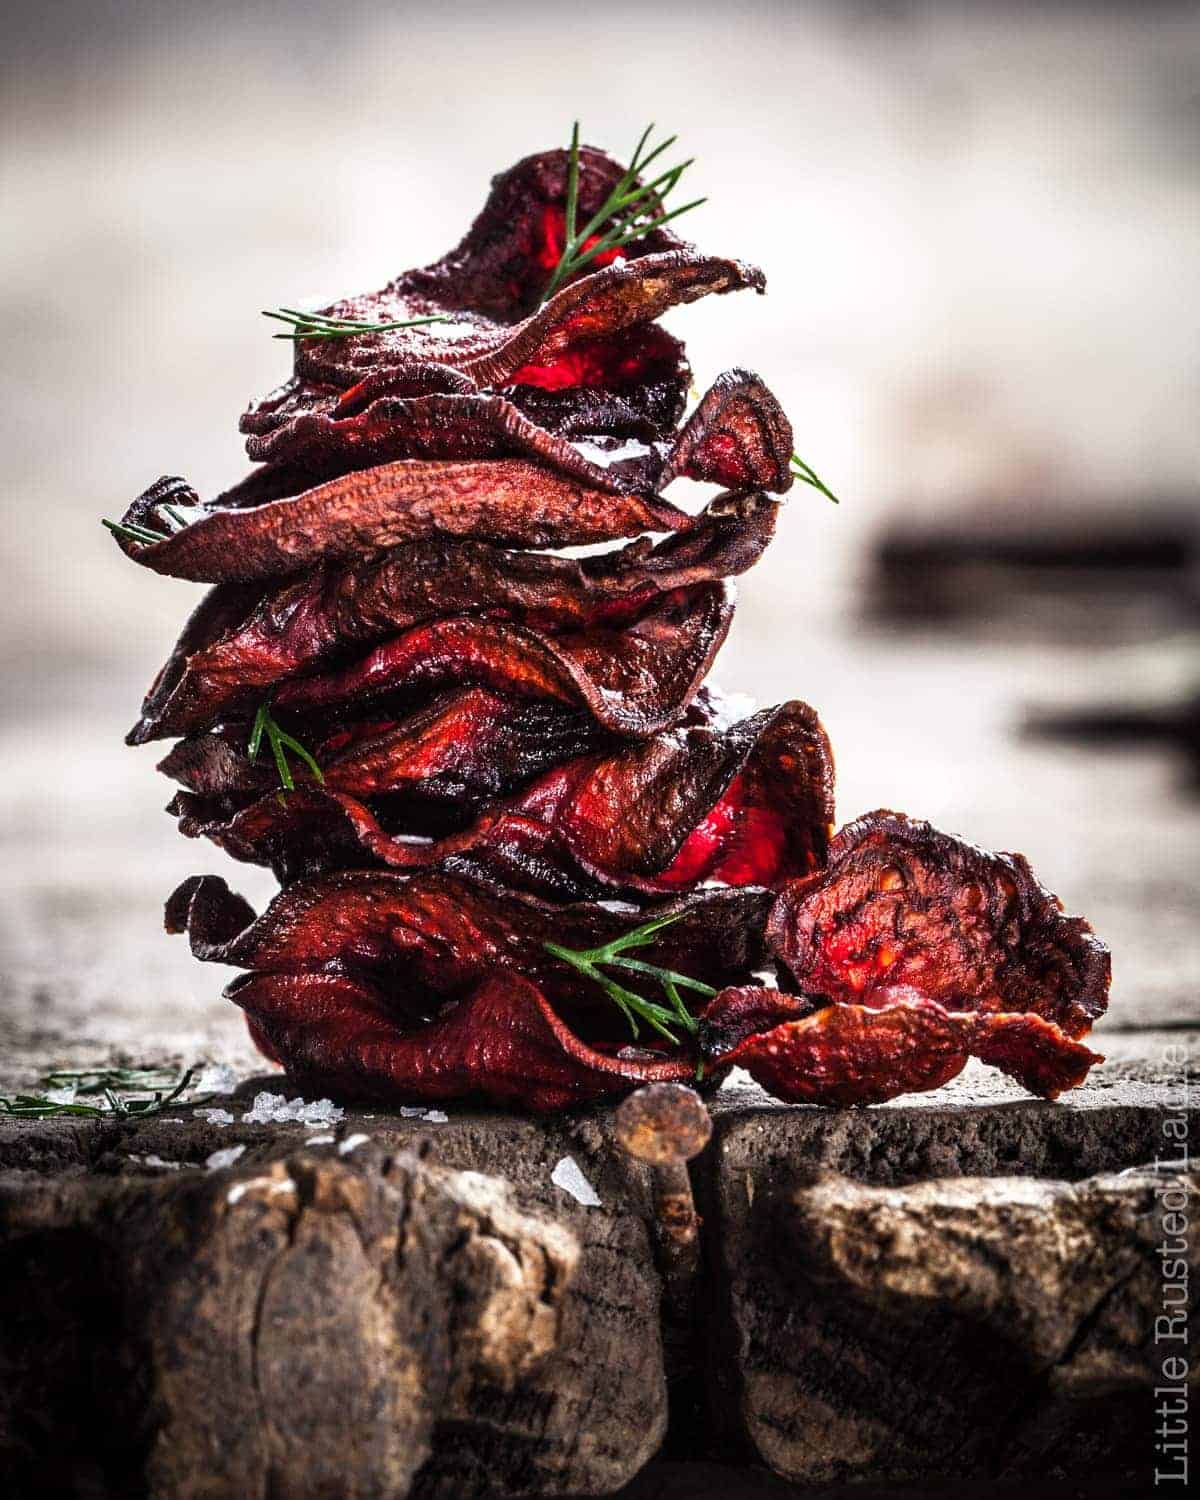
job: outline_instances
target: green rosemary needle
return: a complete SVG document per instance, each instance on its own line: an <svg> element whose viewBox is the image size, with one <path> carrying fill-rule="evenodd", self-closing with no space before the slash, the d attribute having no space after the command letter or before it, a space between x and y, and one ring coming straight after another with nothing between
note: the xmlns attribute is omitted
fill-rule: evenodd
<svg viewBox="0 0 1200 1500"><path fill-rule="evenodd" d="M670 1028L676 1025L693 1034L698 1030L698 1023L688 1010L679 992L682 987L710 998L718 992L713 987L690 976L625 956L628 950L645 946L664 928L679 920L684 912L675 912L654 919L593 949L576 950L548 941L543 944L549 952L601 987L623 1014L635 1039L639 1036L638 1022L639 1018L675 1046L680 1040ZM647 976L658 981L669 1004L669 1009L638 994L601 972L601 966Z"/></svg>
<svg viewBox="0 0 1200 1500"><path fill-rule="evenodd" d="M262 315L289 325L294 330L289 333L275 333L274 338L295 341L313 339L335 339L368 334L375 334L451 321L449 315L436 315L412 319L374 323L351 318L333 318L314 312L282 307L275 310L264 310Z"/></svg>
<svg viewBox="0 0 1200 1500"><path fill-rule="evenodd" d="M823 493L827 498L835 504L840 504L840 501L812 469L794 451L791 456L791 471L794 477Z"/></svg>
<svg viewBox="0 0 1200 1500"><path fill-rule="evenodd" d="M59 1116L143 1118L167 1110L190 1086L196 1070L190 1067L169 1088L165 1085L155 1088L149 1096L129 1097L125 1091L131 1087L150 1087L150 1079L161 1077L163 1070L147 1069L94 1070L77 1074L59 1071L46 1075L42 1087L74 1088L75 1092L102 1097L105 1102L82 1103L75 1100L55 1100L44 1094L19 1094L9 1097L0 1097L0 1114L16 1118L51 1118Z"/></svg>
<svg viewBox="0 0 1200 1500"><path fill-rule="evenodd" d="M598 256L634 242L706 201L702 197L666 212L666 200L695 158L690 158L643 184L636 177L675 143L677 136L671 136L646 152L647 143L655 125L647 126L635 149L631 163L598 210L580 229L577 224L579 185L579 121L574 123L569 151L563 252L541 298L542 305L568 280Z"/></svg>
<svg viewBox="0 0 1200 1500"><path fill-rule="evenodd" d="M283 729L272 716L269 699L258 708L247 747L248 757L252 763L257 760L265 736L269 743L284 792L278 794L282 801L285 793L296 790L292 770L287 759L287 751L291 752L304 762L318 782L324 783L324 775L317 761L303 744Z"/></svg>
<svg viewBox="0 0 1200 1500"><path fill-rule="evenodd" d="M142 544L148 544L162 541L167 539L167 533L159 532L147 527L131 523L120 523L112 521L106 518L102 518L102 525L109 529L115 535L122 536Z"/></svg>

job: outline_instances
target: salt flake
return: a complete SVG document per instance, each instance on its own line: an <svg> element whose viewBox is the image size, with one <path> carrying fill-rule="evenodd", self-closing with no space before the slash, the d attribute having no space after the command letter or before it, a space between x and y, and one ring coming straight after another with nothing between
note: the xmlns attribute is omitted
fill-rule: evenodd
<svg viewBox="0 0 1200 1500"><path fill-rule="evenodd" d="M590 1207L601 1207L601 1200L572 1156L566 1156L558 1161L551 1175L552 1183L567 1193L583 1206Z"/></svg>
<svg viewBox="0 0 1200 1500"><path fill-rule="evenodd" d="M237 1076L233 1068L226 1064L206 1064L192 1085L194 1091L203 1094L215 1094L222 1095L230 1093L236 1086Z"/></svg>
<svg viewBox="0 0 1200 1500"><path fill-rule="evenodd" d="M342 1140L337 1147L338 1154L344 1156L370 1141L370 1136L362 1133L355 1133Z"/></svg>
<svg viewBox="0 0 1200 1500"><path fill-rule="evenodd" d="M197 1109L195 1113L197 1118L203 1119L214 1125L227 1126L233 1124L236 1117L230 1112L222 1108L215 1107L206 1109Z"/></svg>
<svg viewBox="0 0 1200 1500"><path fill-rule="evenodd" d="M218 1150L207 1157L205 1164L209 1170L219 1170L231 1166L245 1153L246 1146L242 1144Z"/></svg>
<svg viewBox="0 0 1200 1500"><path fill-rule="evenodd" d="M243 1123L273 1123L296 1122L311 1125L326 1125L340 1123L344 1118L344 1111L327 1098L309 1103L301 1098L287 1100L281 1095L262 1090L256 1095L251 1109L242 1116Z"/></svg>

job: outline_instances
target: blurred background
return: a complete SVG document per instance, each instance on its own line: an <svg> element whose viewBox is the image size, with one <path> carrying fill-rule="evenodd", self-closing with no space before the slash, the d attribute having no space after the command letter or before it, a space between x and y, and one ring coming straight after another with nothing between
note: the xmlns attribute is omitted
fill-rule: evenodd
<svg viewBox="0 0 1200 1500"><path fill-rule="evenodd" d="M763 702L799 695L820 707L839 756L841 818L892 805L992 847L1022 849L1069 907L1085 911L1115 951L1112 1029L1197 1022L1196 872L1200 866L1197 476L1200 472L1200 15L1194 5L868 3L472 4L8 0L0 43L0 396L4 413L0 729L0 1050L84 1048L107 1039L137 1048L151 1013L180 1045L233 1056L241 1046L237 1015L216 997L223 979L159 933L160 901L184 874L217 869L258 900L270 881L176 835L152 748L125 750L120 739L200 590L130 567L99 526L161 473L182 473L207 495L243 473L238 413L286 375L287 346L272 341L259 309L374 287L454 244L482 202L490 175L530 152L566 143L576 116L588 141L625 156L649 119L679 135L707 204L686 222L688 237L766 268L769 296L716 298L670 314L702 386L734 363L761 372L794 419L798 450L842 498L840 507L797 485L770 557L742 584L740 611L716 679Z"/></svg>

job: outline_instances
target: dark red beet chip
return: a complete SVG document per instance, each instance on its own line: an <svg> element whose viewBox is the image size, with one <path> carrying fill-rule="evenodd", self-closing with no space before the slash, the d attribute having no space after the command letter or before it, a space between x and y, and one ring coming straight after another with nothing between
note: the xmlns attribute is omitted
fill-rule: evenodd
<svg viewBox="0 0 1200 1500"><path fill-rule="evenodd" d="M834 1004L791 1018L789 1008L812 1004L768 990L756 992L743 988L717 995L701 1019L701 1041L722 1067L740 1065L774 1096L792 1102L846 1106L875 1104L904 1094L938 1088L960 1073L971 1055L1000 1068L1034 1093L1051 1099L1080 1083L1099 1056L1044 1017L950 1012L908 985L878 992L873 1005Z"/></svg>
<svg viewBox="0 0 1200 1500"><path fill-rule="evenodd" d="M453 322L343 339L298 342L295 370L307 380L347 388L370 373L433 363L470 375L478 387L495 389L552 362L567 348L654 321L671 306L711 294L765 286L761 271L733 260L703 255L664 227L625 247L621 256L563 286L545 306L538 305L558 261L569 154L561 150L532 155L494 179L487 202L463 241L434 265L404 273L379 292L343 300L322 311L331 316L382 322L449 314ZM596 212L624 169L600 151L584 147L580 153L580 215Z"/></svg>
<svg viewBox="0 0 1200 1500"><path fill-rule="evenodd" d="M403 797L409 805L419 801L470 811L488 799L509 794L558 763L614 743L612 736L599 728L588 713L554 702L506 698L480 688L453 689L400 719L350 720L311 742L329 792L345 792L358 799ZM196 795L197 802L218 800L228 808L279 789L279 774L269 754L252 763L247 756L248 726L241 725L178 742L157 768ZM298 785L310 787L316 783L301 761L294 766Z"/></svg>
<svg viewBox="0 0 1200 1500"><path fill-rule="evenodd" d="M279 688L274 701L282 715L310 716L321 711L378 702L393 695L435 691L455 683L472 683L505 693L585 706L601 726L624 735L649 735L675 722L695 695L728 629L734 607L728 586L715 582L664 594L634 622L614 628L603 626L557 634L504 622L461 616L428 622L382 643L347 668L291 681Z"/></svg>
<svg viewBox="0 0 1200 1500"><path fill-rule="evenodd" d="M949 1010L1041 1015L1072 1037L1083 1036L1106 1007L1110 973L1109 953L1082 918L1064 914L1059 900L1041 886L1020 854L991 854L903 815L882 811L865 816L841 830L831 846L828 869L810 880L785 887L770 918L769 941L801 991L837 1002L871 1005L895 986L907 986Z"/></svg>
<svg viewBox="0 0 1200 1500"><path fill-rule="evenodd" d="M251 713L275 684L318 668L354 643L371 643L438 616L472 613L555 631L632 619L664 592L742 573L758 560L773 534L779 504L760 494L715 500L689 530L652 546L645 539L583 561L503 550L482 542L434 538L402 544L377 559L317 568L288 583L220 584L197 609L146 698L129 743L192 731L222 719Z"/></svg>
<svg viewBox="0 0 1200 1500"><path fill-rule="evenodd" d="M631 1034L615 1006L595 984L545 950L546 940L577 949L594 948L659 913L682 913L638 951L638 956L717 987L747 982L765 961L761 930L771 895L756 887L707 891L642 910L617 903L552 904L439 871L406 877L391 871L355 871L295 883L279 893L259 918L219 877L207 876L186 880L166 903L166 930L187 933L193 953L200 959L268 973L351 973L369 978L407 1026L432 1018L446 1000L458 1000L499 970L522 975L540 987L556 1010L569 1010L572 1029L591 1040L626 1045Z"/></svg>
<svg viewBox="0 0 1200 1500"><path fill-rule="evenodd" d="M384 731L396 746L399 776L384 753L358 752L355 759L330 761L324 784L281 797L273 791L233 811L227 798L180 796L172 805L186 836L207 836L237 859L272 865L281 881L378 862L397 869L430 868L452 859L507 885L560 899L585 898L607 887L644 896L690 889L701 883L767 886L823 866L833 819L833 766L828 741L813 709L797 702L757 714L723 732L704 727L677 729L621 749L563 761L506 802L485 805L465 830L425 842L412 838L412 823L384 824L378 796L411 775L414 736ZM441 745L426 734L418 752L441 770L445 725Z"/></svg>
<svg viewBox="0 0 1200 1500"><path fill-rule="evenodd" d="M409 1029L400 1024L382 992L364 979L341 974L248 974L229 987L228 996L246 1011L255 1042L270 1058L284 1063L291 1078L310 1092L395 1103L475 1098L545 1113L624 1093L643 1082L688 1081L695 1065L682 1058L667 1059L633 1048L603 1051L586 1043L565 1024L536 986L510 971L488 978L434 1021Z"/></svg>
<svg viewBox="0 0 1200 1500"><path fill-rule="evenodd" d="M461 537L529 547L582 545L655 531L686 530L691 523L686 514L658 497L613 493L520 458L461 462L402 460L348 474L305 489L305 478L263 471L274 480L248 491L285 489L290 492L255 504L243 505L247 492L230 492L205 507L197 520L161 541L144 543L117 536L118 545L135 561L168 576L213 583L286 575L324 560L342 560L374 554L407 541L440 537ZM167 531L161 504L194 509L200 501L184 480L163 479L132 504L123 522Z"/></svg>

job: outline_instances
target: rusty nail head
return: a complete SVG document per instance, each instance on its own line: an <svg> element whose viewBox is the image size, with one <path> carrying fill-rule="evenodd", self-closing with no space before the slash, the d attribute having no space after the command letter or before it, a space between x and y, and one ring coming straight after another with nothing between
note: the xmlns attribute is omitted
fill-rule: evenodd
<svg viewBox="0 0 1200 1500"><path fill-rule="evenodd" d="M623 1100L615 1115L615 1125L618 1142L631 1156L652 1166L662 1167L691 1160L703 1150L711 1138L712 1122L704 1103L693 1089L678 1083L647 1084Z"/></svg>

